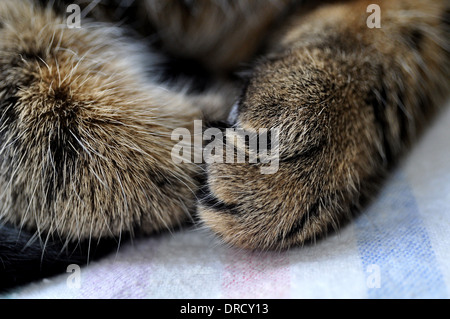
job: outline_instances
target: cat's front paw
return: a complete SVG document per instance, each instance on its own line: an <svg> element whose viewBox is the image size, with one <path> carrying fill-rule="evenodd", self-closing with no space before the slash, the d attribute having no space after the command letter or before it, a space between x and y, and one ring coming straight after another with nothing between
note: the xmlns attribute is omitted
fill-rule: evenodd
<svg viewBox="0 0 450 319"><path fill-rule="evenodd" d="M7 222L36 231L42 236L54 234L69 241L120 235L124 232L133 232L135 226L145 233L173 227L184 221L195 208L194 192L197 186L195 179L198 169L194 164L176 164L171 159L171 149L175 142L171 140L171 132L178 127L188 127L199 114L197 109L147 81L142 70L144 63L140 46L126 39L116 28L87 23L80 29L66 29L63 19L50 10L35 6L27 1L7 1L0 6L3 27L0 31L0 71L2 78L0 85L0 221Z"/></svg>
<svg viewBox="0 0 450 319"><path fill-rule="evenodd" d="M346 64L335 63L333 56L318 52L312 53L305 50L296 50L258 64L238 104L235 127L254 132L263 129L278 129L277 144L271 137L267 146L278 158L276 169L269 173L263 171L271 163L251 162L247 157L245 163L227 162L226 158L230 151L238 151L240 147L249 150L252 138L235 147L224 147L224 161L210 163L207 167L207 179L201 195L199 214L201 221L227 243L240 247L254 249L282 249L309 241L339 227L341 221L350 216L353 208L359 204L362 195L363 183L379 173L378 133L371 107L365 102L366 96L370 91L366 88L362 89L347 80L357 78L358 71L350 70ZM258 146L254 151L257 153L265 148ZM226 143L230 142L227 134Z"/></svg>

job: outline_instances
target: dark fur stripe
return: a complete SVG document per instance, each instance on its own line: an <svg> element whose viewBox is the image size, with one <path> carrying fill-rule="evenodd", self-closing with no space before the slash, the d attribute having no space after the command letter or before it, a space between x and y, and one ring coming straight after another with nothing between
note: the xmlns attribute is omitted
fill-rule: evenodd
<svg viewBox="0 0 450 319"><path fill-rule="evenodd" d="M218 212L231 214L236 215L240 214L239 213L238 206L233 204L228 204L221 201L210 192L208 187L207 186L203 186L198 193L197 198L199 199L199 203L204 206Z"/></svg>
<svg viewBox="0 0 450 319"><path fill-rule="evenodd" d="M444 28L450 29L450 7L447 7L442 16L442 20L441 18L442 24L446 27Z"/></svg>
<svg viewBox="0 0 450 319"><path fill-rule="evenodd" d="M388 104L388 91L386 87L383 83L383 72L380 66L379 77L381 85L379 89L376 88L371 91L368 95L365 101L368 106L372 108L376 123L380 130L383 148L386 156L383 160L385 161L384 165L385 164L389 163L393 157L392 150L390 145L388 136L385 135L390 133L388 122L386 118L386 108Z"/></svg>
<svg viewBox="0 0 450 319"><path fill-rule="evenodd" d="M323 138L320 142L315 145L312 145L309 147L300 151L296 152L292 155L286 156L281 156L280 159L280 163L287 162L295 163L299 163L306 160L315 160L317 157L322 151L325 146L326 141Z"/></svg>
<svg viewBox="0 0 450 319"><path fill-rule="evenodd" d="M312 217L317 216L319 212L319 201L316 201L309 207L307 211L305 211L301 218L297 222L293 224L290 230L285 234L279 234L278 239L278 241L286 240L290 239L295 236L303 230L306 224L311 218Z"/></svg>

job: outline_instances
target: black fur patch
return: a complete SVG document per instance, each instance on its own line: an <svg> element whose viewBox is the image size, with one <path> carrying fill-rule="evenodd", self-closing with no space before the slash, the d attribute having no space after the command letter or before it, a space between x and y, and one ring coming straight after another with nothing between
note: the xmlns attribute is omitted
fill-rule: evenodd
<svg viewBox="0 0 450 319"><path fill-rule="evenodd" d="M34 50L30 50L21 52L19 52L19 57L25 60L30 61L35 61L41 64L44 63L41 61L45 61L46 57L46 54L44 50L42 49L38 49Z"/></svg>
<svg viewBox="0 0 450 319"><path fill-rule="evenodd" d="M411 47L417 51L421 52L422 42L423 44L424 34L418 29L412 29L405 36L408 43Z"/></svg>
<svg viewBox="0 0 450 319"><path fill-rule="evenodd" d="M33 234L28 232L24 229L20 230L11 225L0 226L0 291L4 291L39 279L66 272L69 265L74 264L81 266L92 260L99 258L113 251L117 248L117 241L104 239L101 241L94 240L90 243L86 242L64 246L63 242L57 239L51 239L44 244L41 241L33 239Z"/></svg>
<svg viewBox="0 0 450 319"><path fill-rule="evenodd" d="M191 85L189 87L188 93L200 93L209 87L209 86L213 81L213 75L200 63L193 59L187 59L176 57L170 57L168 53L165 54L166 58L159 66L161 71L159 80L170 84L175 83L188 81Z"/></svg>

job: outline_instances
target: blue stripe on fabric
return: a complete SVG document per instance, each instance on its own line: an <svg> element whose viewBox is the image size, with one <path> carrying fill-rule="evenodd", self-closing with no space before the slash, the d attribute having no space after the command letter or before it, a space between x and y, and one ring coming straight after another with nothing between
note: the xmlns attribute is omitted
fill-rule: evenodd
<svg viewBox="0 0 450 319"><path fill-rule="evenodd" d="M367 277L368 298L447 298L447 289L433 250L426 228L420 216L417 204L413 194L402 172L397 172L387 183L375 201L357 219L355 223L358 248L363 267Z"/></svg>

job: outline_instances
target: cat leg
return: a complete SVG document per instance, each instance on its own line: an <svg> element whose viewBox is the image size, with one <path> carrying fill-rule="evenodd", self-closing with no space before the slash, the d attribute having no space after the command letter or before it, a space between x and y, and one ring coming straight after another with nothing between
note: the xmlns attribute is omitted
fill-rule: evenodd
<svg viewBox="0 0 450 319"><path fill-rule="evenodd" d="M199 216L204 225L212 230L226 243L243 248L256 249L283 249L315 239L333 229L337 229L366 198L374 193L377 183L417 133L427 117L436 109L449 90L448 21L448 3L444 1L403 1L377 1L381 11L381 28L373 28L368 6L374 1L347 1L342 3L324 4L295 14L273 40L270 50L255 66L236 109L233 127L253 131L260 129L279 128L279 166L274 174L263 174L261 168L268 165L260 163L227 163L218 161L207 166L207 180L201 195ZM247 150L249 143L241 143L234 148Z"/></svg>

